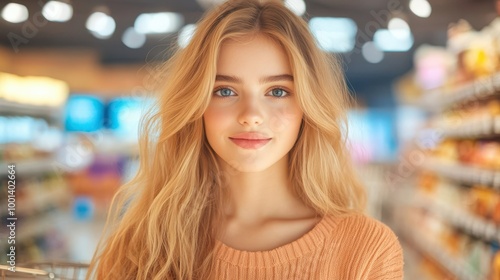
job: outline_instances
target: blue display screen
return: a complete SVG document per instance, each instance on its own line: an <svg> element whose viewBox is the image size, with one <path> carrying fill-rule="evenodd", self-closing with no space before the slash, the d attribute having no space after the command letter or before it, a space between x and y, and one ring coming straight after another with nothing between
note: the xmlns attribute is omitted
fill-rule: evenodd
<svg viewBox="0 0 500 280"><path fill-rule="evenodd" d="M65 110L65 127L66 131L77 132L93 132L102 128L104 121L104 104L102 100L96 97L89 95L71 95L67 102Z"/></svg>
<svg viewBox="0 0 500 280"><path fill-rule="evenodd" d="M129 97L123 97L112 100L108 103L106 112L107 126L109 129L113 130L116 135L128 139L137 139L138 135L138 130L141 118L150 104L149 99Z"/></svg>

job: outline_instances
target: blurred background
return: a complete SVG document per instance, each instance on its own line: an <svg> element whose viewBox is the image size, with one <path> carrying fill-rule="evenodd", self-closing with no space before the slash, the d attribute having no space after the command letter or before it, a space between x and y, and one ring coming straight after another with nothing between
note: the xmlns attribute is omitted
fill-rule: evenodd
<svg viewBox="0 0 500 280"><path fill-rule="evenodd" d="M405 279L500 279L500 32L499 5L493 0L286 0L286 5L295 13L306 19L321 48L341 56L349 87L358 104L350 112L350 149L369 195L368 214L390 226L397 234L405 250ZM0 174L0 263L4 265L9 261L11 231L7 226L15 216L16 263L51 261L89 262L101 235L111 198L118 188L133 177L137 169L137 130L140 117L156 82L151 75L158 64L168 58L167 48L174 44L186 46L200 16L220 0L91 0L85 1L63 0L1 0L0 5ZM11 194L15 194L15 205L8 203Z"/></svg>

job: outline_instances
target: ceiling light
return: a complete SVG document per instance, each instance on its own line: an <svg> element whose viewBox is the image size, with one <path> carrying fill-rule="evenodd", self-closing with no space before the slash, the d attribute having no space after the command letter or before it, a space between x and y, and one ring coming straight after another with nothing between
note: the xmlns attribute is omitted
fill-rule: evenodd
<svg viewBox="0 0 500 280"><path fill-rule="evenodd" d="M110 37L114 33L116 25L114 19L106 14L102 12L95 12L88 17L86 24L86 28L96 37L100 39L106 39Z"/></svg>
<svg viewBox="0 0 500 280"><path fill-rule="evenodd" d="M145 34L150 34L169 33L178 31L184 22L184 18L181 14L169 12L163 12L159 13L144 13L139 15L135 21L134 26L137 32Z"/></svg>
<svg viewBox="0 0 500 280"><path fill-rule="evenodd" d="M5 20L12 23L18 23L23 22L27 20L29 15L28 10L25 6L20 4L14 3L9 3L3 8L1 16Z"/></svg>
<svg viewBox="0 0 500 280"><path fill-rule="evenodd" d="M305 13L306 9L306 5L304 1L302 0L285 0L285 6L294 13L299 16L301 16Z"/></svg>
<svg viewBox="0 0 500 280"><path fill-rule="evenodd" d="M408 24L403 19L399 18L393 18L389 21L388 25L388 29L391 33L393 36L404 39L405 38L409 36L410 36L411 32Z"/></svg>
<svg viewBox="0 0 500 280"><path fill-rule="evenodd" d="M185 48L189 43L191 39L194 34L196 29L196 25L194 24L187 24L180 30L178 38L178 44L181 48Z"/></svg>
<svg viewBox="0 0 500 280"><path fill-rule="evenodd" d="M362 47L362 54L363 56L368 62L373 63L379 63L384 58L384 54L374 43L374 42L369 41L371 42L366 42Z"/></svg>
<svg viewBox="0 0 500 280"><path fill-rule="evenodd" d="M355 38L357 31L356 23L352 19L348 18L313 17L309 22L309 26L319 45L323 50L331 52L349 52L355 47Z"/></svg>
<svg viewBox="0 0 500 280"><path fill-rule="evenodd" d="M140 48L141 47L145 44L146 40L146 36L142 33L138 33L133 27L128 27L130 28L127 28L122 37L122 42L128 47L134 49Z"/></svg>
<svg viewBox="0 0 500 280"><path fill-rule="evenodd" d="M43 6L42 13L45 18L50 21L57 22L64 22L69 21L72 17L73 13L73 9L71 5L67 3L58 1L49 1Z"/></svg>
<svg viewBox="0 0 500 280"><path fill-rule="evenodd" d="M23 77L11 74L4 73L0 73L0 98L10 101L15 102L34 105L59 106L63 104L66 100L69 92L69 87L65 82L58 80L46 77L31 76Z"/></svg>
<svg viewBox="0 0 500 280"><path fill-rule="evenodd" d="M411 0L409 4L409 6L412 12L416 15L420 17L425 18L429 17L432 11L432 8L430 4L427 0Z"/></svg>
<svg viewBox="0 0 500 280"><path fill-rule="evenodd" d="M394 36L389 30L385 29L380 29L375 32L374 37L374 41L378 48L383 51L388 52L404 52L410 50L413 45L414 41L411 31L407 37L402 38Z"/></svg>

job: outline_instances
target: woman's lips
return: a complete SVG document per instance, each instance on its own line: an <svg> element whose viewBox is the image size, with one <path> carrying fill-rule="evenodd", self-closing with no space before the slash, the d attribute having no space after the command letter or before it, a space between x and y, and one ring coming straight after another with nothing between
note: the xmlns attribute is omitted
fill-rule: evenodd
<svg viewBox="0 0 500 280"><path fill-rule="evenodd" d="M256 149L261 147L267 144L271 139L244 139L230 138L230 140L234 142L237 145L245 149Z"/></svg>

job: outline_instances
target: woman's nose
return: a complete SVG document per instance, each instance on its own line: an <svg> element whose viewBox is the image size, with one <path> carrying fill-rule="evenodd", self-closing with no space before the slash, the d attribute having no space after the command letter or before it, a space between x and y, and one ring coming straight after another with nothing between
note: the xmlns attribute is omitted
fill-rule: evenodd
<svg viewBox="0 0 500 280"><path fill-rule="evenodd" d="M240 109L238 119L239 123L243 125L250 125L248 126L258 125L262 124L264 120L263 109L263 105L259 103L258 97L246 97L241 100Z"/></svg>

